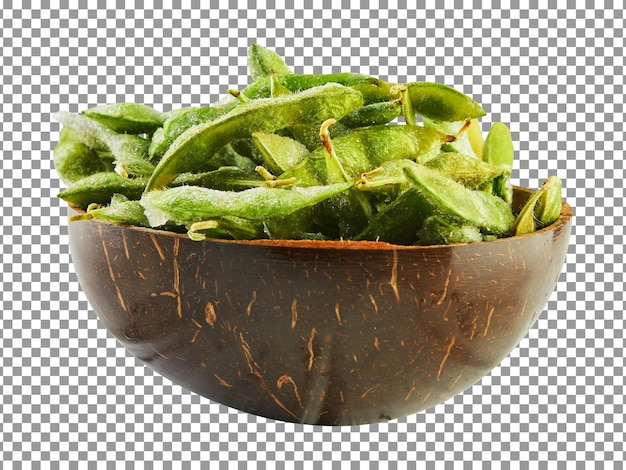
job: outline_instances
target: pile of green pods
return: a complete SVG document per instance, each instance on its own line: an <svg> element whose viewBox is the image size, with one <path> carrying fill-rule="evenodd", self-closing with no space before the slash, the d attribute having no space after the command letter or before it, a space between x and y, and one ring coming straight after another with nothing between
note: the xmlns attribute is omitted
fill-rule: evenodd
<svg viewBox="0 0 626 470"><path fill-rule="evenodd" d="M562 183L552 175L516 215L513 210L511 176L515 151L508 126L495 122L484 140L478 121L486 112L470 97L450 87L433 82L393 83L357 73L295 74L278 54L254 43L247 52L251 84L242 90L228 90L228 96L210 106L189 107L162 112L140 103L120 103L94 107L77 114L60 111L53 116L63 125L54 152L54 164L60 178L69 187L58 196L82 212L75 219L97 218L120 224L189 233L190 238L358 240L382 241L402 245L424 245L479 242L532 232L553 223L560 215Z"/></svg>

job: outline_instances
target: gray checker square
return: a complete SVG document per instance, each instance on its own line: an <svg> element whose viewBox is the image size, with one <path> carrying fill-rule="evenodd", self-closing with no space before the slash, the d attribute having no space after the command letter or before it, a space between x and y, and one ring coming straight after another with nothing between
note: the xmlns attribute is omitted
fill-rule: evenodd
<svg viewBox="0 0 626 470"><path fill-rule="evenodd" d="M274 0L173 2L160 0L54 1L5 2L0 10L2 51L1 111L2 115L2 283L0 467L5 468L385 468L624 468L624 309L624 1L589 2L449 1L285 1ZM564 180L564 196L576 212L567 262L543 314L522 342L492 373L463 393L427 411L383 424L337 428L288 424L242 413L188 392L150 371L122 349L102 326L79 287L68 248L67 211L55 196L63 187L54 170L51 156L60 128L51 115L58 110L78 111L108 102L137 101L160 109L212 103L229 89L247 85L246 50L255 41L278 51L297 72L358 71L398 82L429 79L459 88L484 105L483 131L498 120L509 124L517 146L514 182L536 188L552 173Z"/></svg>

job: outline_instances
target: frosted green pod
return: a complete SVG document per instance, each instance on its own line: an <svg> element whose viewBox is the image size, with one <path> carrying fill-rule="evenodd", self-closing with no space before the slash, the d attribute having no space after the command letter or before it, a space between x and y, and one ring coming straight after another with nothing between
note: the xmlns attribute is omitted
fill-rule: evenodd
<svg viewBox="0 0 626 470"><path fill-rule="evenodd" d="M224 216L233 216L253 220L265 220L277 217L282 217L346 191L354 185L353 181L331 185L302 188L296 187L288 188L279 188L259 187L238 192L222 191L198 187L186 186L146 192L140 200L153 227L163 225L169 221L183 225Z"/></svg>
<svg viewBox="0 0 626 470"><path fill-rule="evenodd" d="M267 238L262 222L228 216L218 218L193 224L189 227L188 234L194 240L199 241L208 238L218 238L227 239L246 240Z"/></svg>
<svg viewBox="0 0 626 470"><path fill-rule="evenodd" d="M130 134L120 134L113 131L104 125L88 117L67 112L58 112L53 116L64 125L74 129L75 136L88 146L93 149L110 151L113 157L113 162L119 166L123 173L141 176L147 176L153 173L154 167L147 158L149 142L136 135Z"/></svg>
<svg viewBox="0 0 626 470"><path fill-rule="evenodd" d="M88 211L83 218L95 218L125 225L130 225L144 227L150 227L148 220L144 213L144 207L136 200L129 200L127 201L121 202L108 206L102 207Z"/></svg>
<svg viewBox="0 0 626 470"><path fill-rule="evenodd" d="M250 137L253 132L272 132L289 127L298 123L319 123L331 117L339 119L363 104L361 93L337 84L329 84L291 95L273 98L255 100L249 103L239 105L227 114L213 121L193 127L184 132L170 147L157 166L148 184L147 190L162 188L172 181L178 174L196 169L208 161L220 148L237 139Z"/></svg>
<svg viewBox="0 0 626 470"><path fill-rule="evenodd" d="M383 101L389 101L390 97L389 91L390 87L388 83L377 78L361 74L346 72L323 74L296 74L276 75L276 78L282 86L294 93L303 91L312 88L325 85L332 83L339 84L349 87L361 93L363 97L364 104ZM242 94L248 99L266 98L271 96L271 77L267 76L258 79L242 90Z"/></svg>
<svg viewBox="0 0 626 470"><path fill-rule="evenodd" d="M399 117L402 113L402 103L398 100L393 101L372 103L361 107L340 120L340 124L350 129L376 125L383 125L388 123Z"/></svg>
<svg viewBox="0 0 626 470"><path fill-rule="evenodd" d="M510 174L510 170L502 167L486 163L474 157L452 152L442 152L436 157L428 161L425 165L429 168L436 170L441 174L458 182L469 189L476 190L487 183L493 182L495 178L501 177L508 181Z"/></svg>
<svg viewBox="0 0 626 470"><path fill-rule="evenodd" d="M309 150L301 143L288 137L270 133L263 133L257 132L252 134L252 143L258 150L263 159L264 165L272 172L277 175L281 174L299 163L309 154Z"/></svg>
<svg viewBox="0 0 626 470"><path fill-rule="evenodd" d="M537 229L550 224L556 220L560 215L562 202L561 196L562 188L562 182L557 176L550 176L539 189L532 194L519 213L511 230L511 235L522 235L527 233L531 233Z"/></svg>
<svg viewBox="0 0 626 470"><path fill-rule="evenodd" d="M336 155L349 177L356 177L377 167L390 160L414 159L423 154L430 152L439 148L445 139L443 135L432 129L419 126L374 126L355 130L345 136L333 138L332 142ZM298 165L280 177L283 178L295 176L299 181L298 185L305 185L309 182L326 183L325 148L319 148L311 153Z"/></svg>
<svg viewBox="0 0 626 470"><path fill-rule="evenodd" d="M417 113L435 121L464 121L484 116L486 113L480 105L470 97L459 91L451 87L442 84L431 82L413 82L406 84L413 109Z"/></svg>
<svg viewBox="0 0 626 470"><path fill-rule="evenodd" d="M481 154L476 154L471 139L472 133L471 135L472 124L453 142L445 143L443 149L447 151L456 152L474 157L478 159L481 159ZM456 136L466 125L466 121L442 122L435 121L423 116L423 122L426 127L432 128L446 135ZM472 120L473 124L478 121Z"/></svg>
<svg viewBox="0 0 626 470"><path fill-rule="evenodd" d="M188 129L194 126L211 121L227 113L232 107L191 107L178 110L165 120L161 128L157 129L152 138L149 150L149 155L152 160L159 160L178 136L179 136Z"/></svg>
<svg viewBox="0 0 626 470"><path fill-rule="evenodd" d="M562 182L557 176L551 175L545 184L547 189L539 198L535 207L535 215L540 225L545 226L549 225L559 218L562 207Z"/></svg>
<svg viewBox="0 0 626 470"><path fill-rule="evenodd" d="M419 192L415 187L411 187L402 193L380 212L374 216L366 228L354 238L358 240L372 240L404 245L409 245L414 243L416 239L416 234L426 218L433 214L433 207Z"/></svg>
<svg viewBox="0 0 626 470"><path fill-rule="evenodd" d="M509 169L513 168L514 158L514 146L509 128L504 124L500 122L496 122L492 126L484 142L482 154L483 161L495 165L500 165Z"/></svg>
<svg viewBox="0 0 626 470"><path fill-rule="evenodd" d="M91 108L83 111L83 114L99 122L115 132L132 134L151 133L163 124L166 118L165 114L158 111L144 104L134 103L117 103Z"/></svg>
<svg viewBox="0 0 626 470"><path fill-rule="evenodd" d="M233 191L238 191L256 185L262 184L263 180L257 172L250 172L235 166L224 166L214 170L198 173L185 173L181 174L174 179L171 184L173 186L181 186L186 185L193 186L197 186L214 189Z"/></svg>
<svg viewBox="0 0 626 470"><path fill-rule="evenodd" d="M92 174L109 170L112 170L112 166L100 158L97 152L86 145L75 135L75 131L68 127L64 127L60 133L59 139L53 151L53 157L55 169L63 182L68 185L74 182Z"/></svg>
<svg viewBox="0 0 626 470"><path fill-rule="evenodd" d="M86 208L90 203L104 204L108 204L114 194L121 194L125 196L129 199L139 199L145 187L146 179L142 178L125 178L113 172L103 172L88 176L77 181L58 195L60 198L73 205L82 208Z"/></svg>
<svg viewBox="0 0 626 470"><path fill-rule="evenodd" d="M462 185L422 165L417 165L404 168L407 178L418 190L421 195L435 208L437 213L447 216L461 224L473 225L479 227L481 231L488 234L501 235L507 234L513 225L515 219L508 204L501 199L486 192L469 190Z"/></svg>
<svg viewBox="0 0 626 470"><path fill-rule="evenodd" d="M483 237L478 228L471 225L463 225L454 223L440 216L431 216L426 219L417 233L417 244L422 245L450 244L457 243L474 243L482 241Z"/></svg>
<svg viewBox="0 0 626 470"><path fill-rule="evenodd" d="M252 80L256 80L260 78L274 74L290 74L292 71L280 55L273 51L255 43L248 48L248 53L247 55L249 72Z"/></svg>

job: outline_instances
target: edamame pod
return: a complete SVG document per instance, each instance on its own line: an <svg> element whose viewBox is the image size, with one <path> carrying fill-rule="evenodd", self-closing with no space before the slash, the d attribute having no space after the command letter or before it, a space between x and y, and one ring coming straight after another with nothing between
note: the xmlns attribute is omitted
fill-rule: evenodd
<svg viewBox="0 0 626 470"><path fill-rule="evenodd" d="M107 162L100 158L97 152L86 145L75 135L75 131L69 127L65 127L61 130L58 142L55 146L53 153L54 165L56 171L63 182L68 185L94 173L108 171L112 171L113 167Z"/></svg>
<svg viewBox="0 0 626 470"><path fill-rule="evenodd" d="M492 126L485 140L483 148L482 157L483 161L495 165L500 165L511 170L514 160L514 146L509 128L504 124L500 122L496 122Z"/></svg>
<svg viewBox="0 0 626 470"><path fill-rule="evenodd" d="M382 241L395 244L408 245L415 243L417 232L426 218L433 214L433 205L422 196L417 188L411 187L403 192L385 208L374 216L366 228L354 238L358 240Z"/></svg>
<svg viewBox="0 0 626 470"><path fill-rule="evenodd" d="M263 47L255 43L248 48L248 56L247 54L249 72L252 80L256 80L260 78L274 74L291 74L292 72L281 56L274 51Z"/></svg>
<svg viewBox="0 0 626 470"><path fill-rule="evenodd" d="M155 168L147 159L149 142L136 135L128 134L118 134L96 121L88 117L67 112L58 112L53 116L64 125L74 129L75 135L88 146L94 149L110 151L113 156L113 161L123 175L127 174L141 176L147 176L153 173Z"/></svg>
<svg viewBox="0 0 626 470"><path fill-rule="evenodd" d="M443 150L473 156L478 159L481 159L482 153L476 154L470 139L470 128L472 128L472 124L466 127L466 121L458 121L450 122L446 121L442 122L435 121L422 115L424 126L435 129L443 134L457 136L461 130L465 128L465 130L457 139L452 142L445 143L443 146ZM477 123L477 120L472 120L472 123Z"/></svg>
<svg viewBox="0 0 626 470"><path fill-rule="evenodd" d="M361 93L337 84L329 84L278 98L261 99L239 105L229 113L213 121L188 129L172 144L155 169L148 183L147 190L162 188L171 182L178 174L196 169L208 161L222 147L236 139L250 137L253 132L272 132L289 127L298 123L319 123L331 117L339 119L363 104Z"/></svg>
<svg viewBox="0 0 626 470"><path fill-rule="evenodd" d="M235 166L223 166L216 170L199 173L185 173L181 174L174 179L171 184L173 186L181 186L185 185L202 187L221 190L228 190L232 191L245 189L256 183L262 183L263 179L255 172L249 172Z"/></svg>
<svg viewBox="0 0 626 470"><path fill-rule="evenodd" d="M455 243L474 243L483 241L483 237L478 228L471 225L461 225L453 223L443 217L437 216L431 216L426 219L417 233L417 244L422 245L452 244Z"/></svg>
<svg viewBox="0 0 626 470"><path fill-rule="evenodd" d="M207 238L217 238L243 240L260 239L267 238L262 222L239 218L239 217L226 216L217 219L213 219L192 224L189 228L188 233L193 240L201 240Z"/></svg>
<svg viewBox="0 0 626 470"><path fill-rule="evenodd" d="M133 175L136 176L149 176L153 173L155 166L147 158L149 143L148 141L135 135L118 134L119 137L115 137L107 140L111 152L114 157L113 163L116 164L115 170L123 176Z"/></svg>
<svg viewBox="0 0 626 470"><path fill-rule="evenodd" d="M297 93L308 89L333 83L340 84L360 92L363 98L364 104L390 100L390 95L389 93L390 85L386 82L377 78L361 74L346 72L323 74L296 74L276 75L276 79L280 82L280 84L292 92ZM256 80L247 87L242 90L242 94L249 99L266 98L271 96L271 77L263 77Z"/></svg>
<svg viewBox="0 0 626 470"><path fill-rule="evenodd" d="M562 182L557 176L551 175L544 185L546 188L545 192L540 196L535 207L535 216L541 227L544 227L554 222L560 215L562 207Z"/></svg>
<svg viewBox="0 0 626 470"><path fill-rule="evenodd" d="M270 74L270 96L271 98L292 94L293 92L280 83L278 79L276 74Z"/></svg>
<svg viewBox="0 0 626 470"><path fill-rule="evenodd" d="M483 153L484 141L479 121L476 119L472 119L470 125L467 129L465 133L467 134L469 142L475 156L482 158Z"/></svg>
<svg viewBox="0 0 626 470"><path fill-rule="evenodd" d="M512 227L515 219L508 204L501 199L486 192L468 190L462 185L422 165L416 165L404 168L407 178L418 190L420 195L426 199L432 206L436 208L436 212L451 218L461 224L473 225L479 227L483 233L498 235L505 235Z"/></svg>
<svg viewBox="0 0 626 470"><path fill-rule="evenodd" d="M99 122L115 132L133 134L152 133L163 124L166 118L165 114L143 104L135 103L117 103L91 108L83 111L83 114Z"/></svg>
<svg viewBox="0 0 626 470"><path fill-rule="evenodd" d="M385 162L392 160L409 159L413 160L424 154L438 149L447 137L434 130L419 126L374 126L355 130L343 137L333 138L332 142L336 155L348 176L355 177L380 166ZM291 170L286 172L279 178L297 177L298 185L317 184L323 184L327 182L325 157L327 152L323 147L312 152L298 165Z"/></svg>
<svg viewBox="0 0 626 470"><path fill-rule="evenodd" d="M152 160L157 161L159 160L178 136L191 127L207 122L211 121L227 113L231 109L227 107L190 107L179 110L170 117L167 118L162 127L156 130L152 137L149 149L149 155Z"/></svg>
<svg viewBox="0 0 626 470"><path fill-rule="evenodd" d="M399 117L402 113L402 103L398 100L382 102L373 103L363 106L341 119L339 123L350 129L376 125L383 125L388 123Z"/></svg>
<svg viewBox="0 0 626 470"><path fill-rule="evenodd" d="M487 183L493 182L494 179L501 177L508 181L511 172L508 169L498 166L486 163L474 157L452 152L443 152L429 161L424 165L437 171L444 176L452 179L469 189L477 190Z"/></svg>
<svg viewBox="0 0 626 470"><path fill-rule="evenodd" d="M484 116L486 113L480 105L470 97L459 91L451 87L442 84L431 82L413 82L406 85L413 109L416 113L426 117L434 121L464 121Z"/></svg>
<svg viewBox="0 0 626 470"><path fill-rule="evenodd" d="M252 134L252 142L259 152L263 160L265 166L272 172L277 175L281 174L298 164L309 154L309 150L301 143L288 137L270 133L265 133L257 132Z"/></svg>
<svg viewBox="0 0 626 470"><path fill-rule="evenodd" d="M321 141L319 135L319 131L320 127L318 123L314 125L294 125L288 129L294 139L301 143L310 151L311 151L321 148ZM335 139L349 134L351 130L338 121L329 127L329 131L333 139Z"/></svg>
<svg viewBox="0 0 626 470"><path fill-rule="evenodd" d="M482 159L486 162L495 165L502 166L510 171L512 169L514 160L514 149L510 131L506 125L497 121L492 126L484 142L483 148ZM505 200L510 203L512 202L513 193L513 189L510 181L495 181L492 190L494 194L498 194Z"/></svg>
<svg viewBox="0 0 626 470"><path fill-rule="evenodd" d="M141 201L151 225L156 226L163 225L169 221L183 225L224 216L233 216L253 220L264 220L288 215L301 209L318 203L353 187L353 181L331 185L302 188L294 187L288 189L280 188L259 187L238 192L222 191L190 186L184 186L147 192L142 196Z"/></svg>
<svg viewBox="0 0 626 470"><path fill-rule="evenodd" d="M144 213L144 207L136 200L130 200L90 210L79 217L83 219L94 218L108 221L124 225L130 225L142 227L150 227L148 220Z"/></svg>
<svg viewBox="0 0 626 470"><path fill-rule="evenodd" d="M85 116L80 115L64 111L60 111L54 114L54 119L60 122L64 127L73 128L74 136L90 148L94 150L105 151L109 150L106 140L109 136L115 134L114 132L96 121Z"/></svg>
<svg viewBox="0 0 626 470"><path fill-rule="evenodd" d="M60 198L73 205L80 208L86 208L90 203L104 204L108 204L114 194L121 194L125 196L129 199L139 199L145 187L146 179L142 178L125 178L113 172L103 172L88 176L79 180L58 195Z"/></svg>
<svg viewBox="0 0 626 470"><path fill-rule="evenodd" d="M232 144L228 144L223 147L213 156L209 162L198 169L199 172L216 170L225 166L235 166L239 168L243 171L250 174L254 173L258 163L252 159L241 154L234 150Z"/></svg>
<svg viewBox="0 0 626 470"><path fill-rule="evenodd" d="M560 216L562 201L561 197L562 185L561 180L555 176L550 176L538 190L533 193L524 205L516 218L513 226L511 230L511 235L521 235L533 232L537 229L547 226L556 220ZM540 205L539 201L542 201Z"/></svg>

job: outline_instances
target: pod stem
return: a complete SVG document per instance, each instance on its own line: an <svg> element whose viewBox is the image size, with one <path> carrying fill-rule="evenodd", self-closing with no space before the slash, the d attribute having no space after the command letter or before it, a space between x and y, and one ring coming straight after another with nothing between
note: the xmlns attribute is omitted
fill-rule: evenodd
<svg viewBox="0 0 626 470"><path fill-rule="evenodd" d="M297 177L293 177L284 179L279 179L264 167L259 165L260 166L255 167L255 171L263 177L265 186L272 188L287 186L293 184L297 181Z"/></svg>
<svg viewBox="0 0 626 470"><path fill-rule="evenodd" d="M390 94L394 96L398 96L401 103L403 116L407 125L417 126L417 120L416 115L413 109L406 85L395 85L390 88Z"/></svg>
<svg viewBox="0 0 626 470"><path fill-rule="evenodd" d="M335 118L330 118L323 122L320 128L320 133L319 133L323 147L331 158L333 159L340 171L343 179L346 182L350 181L351 179L347 174L335 152L332 142L329 130L330 126L337 122Z"/></svg>
<svg viewBox="0 0 626 470"><path fill-rule="evenodd" d="M250 102L250 99L245 96L241 91L234 89L229 89L228 88L227 93L235 98L240 102L242 103L246 103Z"/></svg>

